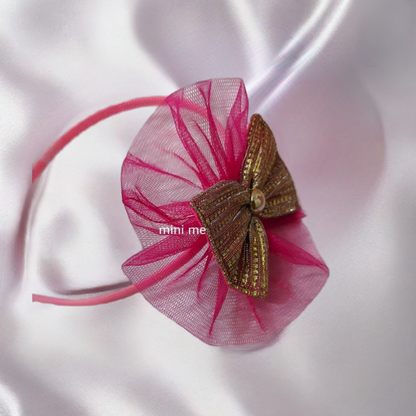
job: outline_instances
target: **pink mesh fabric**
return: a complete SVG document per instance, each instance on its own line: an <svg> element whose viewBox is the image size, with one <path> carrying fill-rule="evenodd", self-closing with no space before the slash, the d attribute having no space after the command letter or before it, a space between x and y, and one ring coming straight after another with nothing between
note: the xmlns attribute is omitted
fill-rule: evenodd
<svg viewBox="0 0 416 416"><path fill-rule="evenodd" d="M122 267L129 279L140 289L147 300L160 311L206 343L213 345L234 345L264 342L273 337L299 315L321 290L328 276L328 270L316 250L308 232L301 220L303 216L301 210L287 217L263 221L268 237L270 252L270 293L265 299L252 298L229 288L214 257L206 235L191 234L189 227L201 227L189 203L196 194L222 180L238 180L245 149L248 124L248 98L241 79L216 79L197 83L177 91L165 99L139 132L131 147L122 167L122 196L131 222L143 246L143 250L125 262ZM161 227L177 227L178 234L161 234Z"/></svg>

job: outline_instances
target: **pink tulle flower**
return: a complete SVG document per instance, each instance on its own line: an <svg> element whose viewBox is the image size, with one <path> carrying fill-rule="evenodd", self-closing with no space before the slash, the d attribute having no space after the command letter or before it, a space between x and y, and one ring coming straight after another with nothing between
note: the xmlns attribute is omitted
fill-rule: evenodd
<svg viewBox="0 0 416 416"><path fill-rule="evenodd" d="M161 312L203 341L212 345L237 345L268 341L297 317L321 290L329 274L328 269L320 257L302 220L304 214L300 208L293 214L271 219L262 219L269 246L269 292L266 298L251 297L228 287L206 235L195 231L202 227L190 204L192 198L222 180L238 180L246 147L248 128L248 100L243 81L239 79L215 79L197 83L174 92L162 102L137 135L123 164L121 177L123 201L132 224L144 248L121 266L125 274L149 302Z"/></svg>

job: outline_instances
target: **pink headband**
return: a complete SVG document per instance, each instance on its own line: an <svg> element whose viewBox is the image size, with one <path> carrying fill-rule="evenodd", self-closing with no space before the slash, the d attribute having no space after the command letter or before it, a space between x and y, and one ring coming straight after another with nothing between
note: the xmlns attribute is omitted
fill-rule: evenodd
<svg viewBox="0 0 416 416"><path fill-rule="evenodd" d="M202 81L179 90L167 97L149 97L136 99L101 110L78 124L58 139L33 166L33 182L37 179L56 154L76 136L105 118L135 108L158 105L157 109L140 130L124 161L121 174L122 196L129 218L144 249L123 264L122 269L133 285L119 291L89 299L70 300L33 295L33 301L63 305L93 305L115 301L139 292L157 309L206 343L213 345L234 345L264 342L273 337L298 316L321 290L329 274L328 269L320 257L302 220L305 215L299 206L296 193L289 172L278 154L273 134L260 116L255 115L248 124L248 100L243 81L231 78Z"/></svg>

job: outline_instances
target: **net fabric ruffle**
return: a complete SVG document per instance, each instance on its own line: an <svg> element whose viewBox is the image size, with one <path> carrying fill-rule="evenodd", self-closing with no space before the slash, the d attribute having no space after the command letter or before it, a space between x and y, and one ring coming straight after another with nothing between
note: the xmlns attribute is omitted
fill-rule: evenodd
<svg viewBox="0 0 416 416"><path fill-rule="evenodd" d="M206 236L196 232L202 226L190 205L191 198L222 180L238 180L246 146L248 123L248 100L243 81L239 79L217 79L200 82L179 90L167 97L145 124L135 139L123 164L121 180L123 201L132 224L144 249L123 264L123 271L134 284L141 287L145 298L160 311L206 343L213 345L236 345L262 342L271 338L297 317L321 290L328 276L328 270L319 255L302 220L303 214L300 208L296 213L277 219L262 220L265 227L269 244L270 291L266 299L253 298L231 289L224 279Z"/></svg>

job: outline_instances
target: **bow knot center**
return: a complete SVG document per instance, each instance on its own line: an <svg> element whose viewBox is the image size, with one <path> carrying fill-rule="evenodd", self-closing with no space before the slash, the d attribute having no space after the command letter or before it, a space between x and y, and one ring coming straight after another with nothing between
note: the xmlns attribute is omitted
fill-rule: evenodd
<svg viewBox="0 0 416 416"><path fill-rule="evenodd" d="M251 205L251 209L254 214L258 214L262 212L265 207L266 203L266 199L264 194L263 193L260 189L254 188L251 193L251 199L250 197Z"/></svg>

